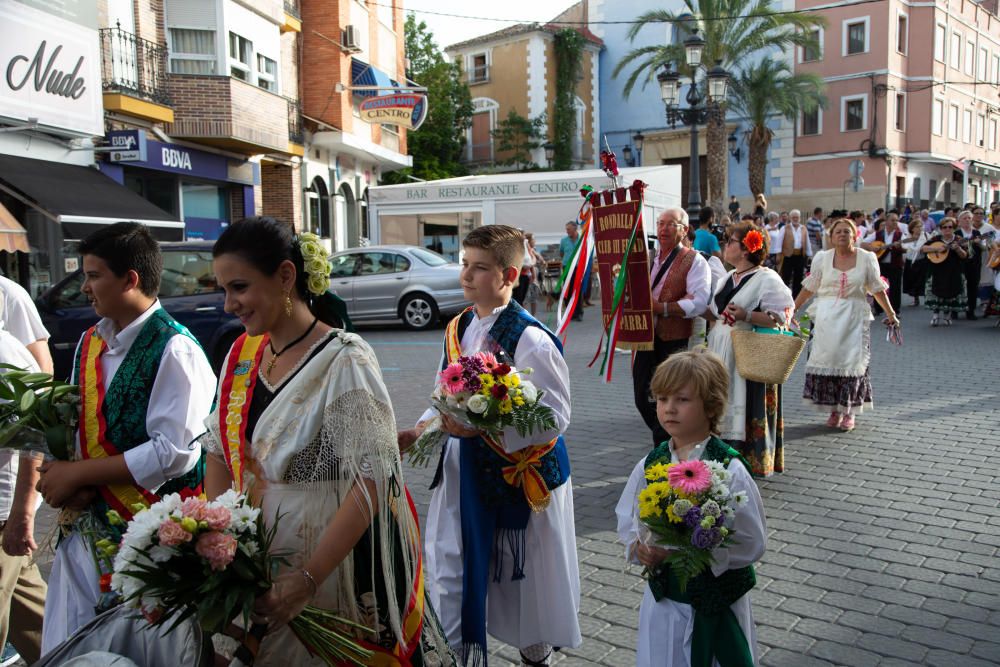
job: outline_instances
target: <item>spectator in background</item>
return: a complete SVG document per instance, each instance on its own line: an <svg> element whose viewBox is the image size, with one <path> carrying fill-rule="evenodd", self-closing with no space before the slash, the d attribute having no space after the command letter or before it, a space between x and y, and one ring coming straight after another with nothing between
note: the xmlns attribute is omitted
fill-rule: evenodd
<svg viewBox="0 0 1000 667"><path fill-rule="evenodd" d="M576 221L568 221L565 226L567 235L560 241L560 254L563 267L565 267L569 261L577 244L579 235L579 229ZM583 309L582 294L581 299L577 301L577 304L572 315L572 319L578 321L582 321Z"/></svg>
<svg viewBox="0 0 1000 667"><path fill-rule="evenodd" d="M782 233L778 223L779 217L777 213L773 212L768 214L765 230L769 238L768 246L769 252L768 258L765 262L765 266L775 271L780 271L781 261L781 241Z"/></svg>
<svg viewBox="0 0 1000 667"><path fill-rule="evenodd" d="M699 221L692 224L694 228L694 235L693 248L698 252L721 259L721 247L717 238L710 230L713 225L715 213L713 208L705 206L701 209Z"/></svg>
<svg viewBox="0 0 1000 667"><path fill-rule="evenodd" d="M767 205L767 201L763 194L764 193L758 193L755 197L754 202L753 215L763 217L766 213Z"/></svg>
<svg viewBox="0 0 1000 667"><path fill-rule="evenodd" d="M532 265L533 273L529 284L525 294L525 303L533 317L536 313L538 300L541 293L541 287L542 279L547 267L546 261L542 255L538 253L535 247L535 240L532 233L528 232L525 235L525 253L532 258Z"/></svg>
<svg viewBox="0 0 1000 667"><path fill-rule="evenodd" d="M812 257L813 253L806 227L801 222L800 210L794 209L789 214L789 224L782 228L781 248L782 256L781 277L791 288L793 295L797 296L802 286L807 259Z"/></svg>
<svg viewBox="0 0 1000 667"><path fill-rule="evenodd" d="M983 207L977 206L972 209L972 227L982 235L991 234L996 232L996 227L986 220Z"/></svg>
<svg viewBox="0 0 1000 667"><path fill-rule="evenodd" d="M899 312L901 308L902 280L905 250L903 246L904 234L898 223L898 214L891 212L886 216L884 225L878 231L865 237L861 247L876 254L878 260L880 275L888 281L888 299L895 312ZM877 303L874 314L878 315L883 311Z"/></svg>
<svg viewBox="0 0 1000 667"><path fill-rule="evenodd" d="M523 236L524 253L517 286L513 289L512 298L520 304L524 306L529 288L534 279L535 258L530 251L527 235L523 229L519 229Z"/></svg>
<svg viewBox="0 0 1000 667"><path fill-rule="evenodd" d="M815 207L812 216L806 223L807 230L809 234L811 243L814 249L818 250L823 247L823 233L824 229L823 220L823 211L822 207Z"/></svg>
<svg viewBox="0 0 1000 667"><path fill-rule="evenodd" d="M919 217L914 217L910 222L908 228L909 237L902 242L906 251L903 280L904 291L913 298L913 306L920 306L919 299L922 294L923 296L926 277L926 264L928 263L920 249L928 240L931 236L923 229L923 223Z"/></svg>
<svg viewBox="0 0 1000 667"><path fill-rule="evenodd" d="M2 309L6 330L25 347L36 361L42 372L53 373L53 363L48 344L49 332L45 329L34 303L26 290L20 284L0 275L0 297L3 301L0 307Z"/></svg>
<svg viewBox="0 0 1000 667"><path fill-rule="evenodd" d="M740 215L740 206L735 195L731 195L730 202L728 206L728 209L730 213L730 217L733 219L739 219Z"/></svg>
<svg viewBox="0 0 1000 667"><path fill-rule="evenodd" d="M936 224L934 219L930 215L928 209L922 209L919 214L919 218L922 224L923 231L931 235L936 229Z"/></svg>
<svg viewBox="0 0 1000 667"><path fill-rule="evenodd" d="M968 257L963 265L963 271L966 288L966 298L967 302L966 319L971 320L978 319L975 313L982 270L983 253L984 249L982 236L979 230L973 228L973 213L964 209L958 216L956 236L965 240L968 253Z"/></svg>

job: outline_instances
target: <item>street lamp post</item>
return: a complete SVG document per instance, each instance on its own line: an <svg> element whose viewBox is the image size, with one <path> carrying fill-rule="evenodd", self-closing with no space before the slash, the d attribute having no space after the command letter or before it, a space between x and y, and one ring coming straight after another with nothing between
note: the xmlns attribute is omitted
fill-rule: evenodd
<svg viewBox="0 0 1000 667"><path fill-rule="evenodd" d="M680 73L667 64L657 77L666 111L667 124L674 129L678 123L690 126L690 152L689 189L687 209L691 222L699 221L702 204L700 193L700 171L698 143L698 126L707 122L709 113L708 103L725 101L730 76L719 61L710 69L701 62L705 42L696 27L684 42L686 62L691 71L691 82L686 96L687 108L679 108ZM698 87L697 74L701 70L705 70L707 81L707 95L703 97Z"/></svg>

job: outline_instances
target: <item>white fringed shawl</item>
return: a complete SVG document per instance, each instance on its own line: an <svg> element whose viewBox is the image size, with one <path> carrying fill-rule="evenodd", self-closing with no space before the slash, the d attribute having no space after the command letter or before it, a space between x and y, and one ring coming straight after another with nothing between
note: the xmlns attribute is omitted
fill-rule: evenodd
<svg viewBox="0 0 1000 667"><path fill-rule="evenodd" d="M375 355L361 337L337 330L329 334L334 337L288 381L260 417L246 451L261 479L253 480L247 469L248 487L269 521L279 517L274 549L291 549L290 566L297 567L309 559L327 525L360 478L374 481L377 493L371 498L364 483L356 485L366 498L362 509L370 518L375 512L386 520L379 521L380 560L372 552L370 562L381 562L381 571L371 571L372 591L378 578L389 593L386 614L397 641L403 643L402 618L403 612L394 594L398 577L405 579L405 590L411 590L420 548L418 528L405 499L394 415ZM354 584L354 559L351 553L320 588L314 604L366 625L377 623L378 609L359 609ZM208 452L221 456L218 410L207 420L210 432L205 445ZM405 572L394 572L393 544L398 539L403 545Z"/></svg>

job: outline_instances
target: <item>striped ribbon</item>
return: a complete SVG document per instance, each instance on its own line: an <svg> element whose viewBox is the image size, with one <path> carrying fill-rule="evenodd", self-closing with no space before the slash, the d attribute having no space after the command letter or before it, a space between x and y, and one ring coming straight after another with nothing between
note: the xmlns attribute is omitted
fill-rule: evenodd
<svg viewBox="0 0 1000 667"><path fill-rule="evenodd" d="M241 494L244 489L244 470L243 465L245 450L246 428L252 393L257 379L257 369L269 338L265 335L252 337L244 333L235 341L231 350L220 390L219 405L220 434L223 441L223 453L234 481L236 491Z"/></svg>

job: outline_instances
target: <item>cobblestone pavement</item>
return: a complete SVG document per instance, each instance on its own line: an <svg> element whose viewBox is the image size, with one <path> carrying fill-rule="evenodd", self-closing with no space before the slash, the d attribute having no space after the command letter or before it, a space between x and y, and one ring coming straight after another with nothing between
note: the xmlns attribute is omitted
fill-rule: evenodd
<svg viewBox="0 0 1000 667"><path fill-rule="evenodd" d="M950 328L930 328L927 310L903 308L905 347L893 348L873 332L872 376L877 411L859 417L857 430L847 435L824 427L825 416L802 405L803 363L785 386L785 473L760 482L768 518L769 542L752 596L762 664L770 666L851 665L930 665L970 667L1000 664L1000 512L1000 484L989 463L1000 451L1000 414L995 383L1000 336L992 321L957 322ZM577 537L582 582L581 621L584 644L556 656L560 664L632 665L643 584L636 571L626 573L615 533L614 508L632 466L649 451L650 437L632 405L628 355L618 354L613 384L600 383L596 370L586 368L598 339L596 307L571 329L566 352L572 378L573 418L567 437L573 468ZM401 427L411 425L424 409L440 354L441 328L415 334L398 328L364 328L361 333L375 347ZM407 469L407 480L422 514L426 511L431 469ZM501 666L517 659L514 649L491 641L492 664Z"/></svg>
<svg viewBox="0 0 1000 667"><path fill-rule="evenodd" d="M931 665L969 667L1000 664L1000 512L1000 485L989 463L1000 451L1000 422L995 381L1000 335L992 321L957 322L950 328L930 328L927 310L903 308L905 346L896 349L873 332L872 376L877 411L860 416L855 432L846 434L824 427L824 418L799 400L804 378L802 362L785 387L785 473L760 482L768 518L769 542L752 596L763 665ZM627 355L618 354L613 384L604 385L587 365L596 347L598 328L596 307L571 329L566 351L572 379L573 415L567 438L573 469L577 537L582 581L581 622L584 644L560 654L560 664L634 665L638 610L644 585L636 572L625 572L621 546L616 543L614 508L631 468L649 450L649 435L633 406ZM382 330L363 331L378 353L400 425L409 426L421 415L440 353L441 328L420 334ZM431 469L408 470L407 481L422 512L426 510ZM516 650L493 643L494 665L517 659Z"/></svg>

